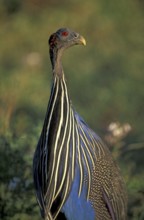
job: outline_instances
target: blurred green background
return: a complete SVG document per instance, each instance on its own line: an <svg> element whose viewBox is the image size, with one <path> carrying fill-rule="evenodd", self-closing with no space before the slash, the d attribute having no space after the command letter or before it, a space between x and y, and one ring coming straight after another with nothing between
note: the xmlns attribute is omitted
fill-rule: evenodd
<svg viewBox="0 0 144 220"><path fill-rule="evenodd" d="M32 161L33 155L42 127L50 91L52 76L47 43L49 35L61 27L68 27L82 34L87 39L87 47L74 47L65 52L63 59L63 63L70 94L73 104L76 109L85 120L106 142L120 166L126 182L129 198L128 215L128 219L133 220L144 220L144 139L143 135L144 129L144 37L144 2L140 0L123 0L119 1L109 0L82 0L60 0L1 0L0 3L0 219L7 220L29 220L33 219L37 220L41 219L33 188L32 171Z"/></svg>

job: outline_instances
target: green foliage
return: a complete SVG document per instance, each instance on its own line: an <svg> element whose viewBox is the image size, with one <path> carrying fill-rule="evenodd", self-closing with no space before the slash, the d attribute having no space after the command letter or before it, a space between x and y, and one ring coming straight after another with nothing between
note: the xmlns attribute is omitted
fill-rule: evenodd
<svg viewBox="0 0 144 220"><path fill-rule="evenodd" d="M6 220L18 220L41 219L34 193L32 175L32 161L33 155L41 130L50 92L51 68L48 56L47 38L53 32L59 28L65 26L69 27L81 33L87 40L87 47L72 48L66 52L63 59L66 78L73 104L76 109L91 126L95 130L104 138L109 145L115 158L119 161L123 175L126 181L129 197L128 218L131 220L140 220L144 219L144 174L143 170L144 162L143 160L144 156L143 123L144 119L143 108L144 93L143 90L144 51L143 8L143 2L138 0L117 1L93 0L86 1L78 0L61 1L53 0L46 1L36 0L23 1L17 0L4 0L0 2L0 23L1 27L0 40L1 47L0 58L0 171L0 218ZM119 124L118 132L123 131L124 133L118 137L108 131L107 128L113 121ZM123 124L130 124L131 130L130 134L125 133Z"/></svg>
<svg viewBox="0 0 144 220"><path fill-rule="evenodd" d="M0 162L1 160L0 169L1 170L0 177L1 181L0 188L0 218L4 220L8 220L10 219L17 220L21 219L25 220L32 219L33 215L35 215L35 219L37 220L39 219L38 210L37 204L34 196L34 192L32 178L32 169L31 165L32 157L31 146L34 146L36 144L33 138L36 133L30 136L30 135L18 137L15 136L11 133L7 133L6 135L2 135L0 141Z"/></svg>

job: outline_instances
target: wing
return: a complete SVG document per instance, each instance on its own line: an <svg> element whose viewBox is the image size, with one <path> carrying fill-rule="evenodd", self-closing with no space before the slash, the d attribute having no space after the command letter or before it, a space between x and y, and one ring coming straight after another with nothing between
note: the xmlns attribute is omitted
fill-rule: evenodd
<svg viewBox="0 0 144 220"><path fill-rule="evenodd" d="M110 219L117 220L126 219L127 205L127 195L124 182L120 172L120 170L113 158L108 148L102 141L98 135L92 131L89 127L80 116L76 112L75 116L79 127L79 131L81 142L81 146L85 149L89 149L89 161L91 160L89 167L89 175L87 175L88 188L89 188L88 192L88 196L92 204L95 208L98 219ZM92 166L93 162L95 164Z"/></svg>

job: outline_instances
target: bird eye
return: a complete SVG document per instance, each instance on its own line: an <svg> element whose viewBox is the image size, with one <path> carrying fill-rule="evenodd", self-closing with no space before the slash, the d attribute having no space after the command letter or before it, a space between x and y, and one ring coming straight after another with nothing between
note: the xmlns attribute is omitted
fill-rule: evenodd
<svg viewBox="0 0 144 220"><path fill-rule="evenodd" d="M68 36L69 33L66 31L64 31L60 34L63 36Z"/></svg>
<svg viewBox="0 0 144 220"><path fill-rule="evenodd" d="M74 33L74 37L76 38L80 35L78 33Z"/></svg>

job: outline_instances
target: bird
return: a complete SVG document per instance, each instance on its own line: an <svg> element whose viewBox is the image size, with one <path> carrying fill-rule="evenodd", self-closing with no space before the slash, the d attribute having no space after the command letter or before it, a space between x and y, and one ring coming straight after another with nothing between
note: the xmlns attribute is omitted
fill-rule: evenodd
<svg viewBox="0 0 144 220"><path fill-rule="evenodd" d="M93 131L79 114L78 114L73 106L69 93L62 63L62 55L65 50L75 45L86 45L86 41L84 37L78 33L68 28L61 28L53 33L48 40L50 59L52 67L52 85L46 113L40 137L34 154L33 163L33 172L34 184L37 201L39 205L42 218L46 220L125 220L127 215L127 196L126 187L121 172L110 151L102 139Z"/></svg>

